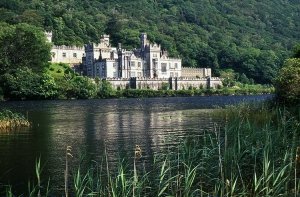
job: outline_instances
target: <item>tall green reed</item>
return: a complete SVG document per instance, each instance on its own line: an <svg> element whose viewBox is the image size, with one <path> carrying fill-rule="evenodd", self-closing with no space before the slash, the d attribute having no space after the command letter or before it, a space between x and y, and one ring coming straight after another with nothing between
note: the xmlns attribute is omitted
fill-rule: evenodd
<svg viewBox="0 0 300 197"><path fill-rule="evenodd" d="M72 172L74 184L71 189L75 196L111 196L115 197L163 196L176 197L203 196L296 196L299 192L299 180L300 168L299 149L300 145L299 132L299 114L295 114L287 109L271 108L261 103L246 103L236 106L229 106L224 109L216 109L210 116L223 116L223 121L213 124L213 129L205 131L201 136L190 135L181 138L177 144L172 141L177 139L172 137L166 141L165 151L154 157L152 161L148 161L147 165L152 167L145 168L143 157L140 157L142 146L132 147L134 152L125 157L119 156L116 169L114 168L106 148L100 162L94 160L89 164L80 163L79 167Z"/></svg>

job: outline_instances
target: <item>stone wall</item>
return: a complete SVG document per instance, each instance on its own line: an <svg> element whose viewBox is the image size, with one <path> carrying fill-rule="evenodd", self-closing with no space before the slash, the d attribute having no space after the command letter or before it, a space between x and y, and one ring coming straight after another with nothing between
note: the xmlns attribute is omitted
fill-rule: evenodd
<svg viewBox="0 0 300 197"><path fill-rule="evenodd" d="M215 89L219 86L217 85L222 85L222 81L221 78L216 77L207 78L209 79L210 88L211 87Z"/></svg>
<svg viewBox="0 0 300 197"><path fill-rule="evenodd" d="M182 67L181 73L181 77L190 78L196 78L196 76L200 77L201 78L208 77L206 76L211 76L211 68L196 68L186 67Z"/></svg>
<svg viewBox="0 0 300 197"><path fill-rule="evenodd" d="M51 62L56 63L60 63L60 62L69 64L72 68L74 65L78 65L82 63L82 57L84 56L85 52L84 47L68 46L62 45L64 46L53 46L51 50L52 56Z"/></svg>
<svg viewBox="0 0 300 197"><path fill-rule="evenodd" d="M180 90L185 89L189 89L190 87L194 88L199 89L201 85L201 83L204 88L210 87L209 80L209 78L179 78L174 80L176 81L175 84L177 85L177 89Z"/></svg>
<svg viewBox="0 0 300 197"><path fill-rule="evenodd" d="M209 87L216 88L219 86L217 85L222 85L222 83L221 79L216 77L212 78L171 78L149 78L141 77L139 78L134 77L130 78L107 78L103 79L109 81L112 85L113 90L119 88L124 90L127 86L133 89L145 89L149 88L150 89L157 90L162 88L163 83L168 84L169 84L170 89L175 90L179 90L186 89L190 88L190 87L199 89L201 85L205 88Z"/></svg>

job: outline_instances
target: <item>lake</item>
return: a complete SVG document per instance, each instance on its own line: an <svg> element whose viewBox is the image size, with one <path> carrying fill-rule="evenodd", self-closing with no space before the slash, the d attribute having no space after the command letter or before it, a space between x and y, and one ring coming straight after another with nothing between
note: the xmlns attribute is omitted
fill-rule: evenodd
<svg viewBox="0 0 300 197"><path fill-rule="evenodd" d="M115 162L122 152L134 151L136 144L142 148L143 158L151 158L155 155L160 154L166 144L176 144L184 136L191 134L200 135L206 130L211 131L215 122L220 122L220 118L213 118L207 113L215 108L244 101L256 100L261 101L267 99L271 95L261 95L257 96L220 96L188 97L154 98L126 99L73 100L27 101L0 102L0 109L5 108L24 114L32 124L30 128L17 131L0 131L0 186L9 183L16 192L21 188L27 188L27 180L36 181L35 168L36 159L41 157L43 166L42 179L47 181L50 176L51 182L58 185L57 189L63 191L66 147L71 145L73 158L70 158L70 167L76 169L80 152L92 153L92 159L100 163L105 147L108 152L110 162Z"/></svg>

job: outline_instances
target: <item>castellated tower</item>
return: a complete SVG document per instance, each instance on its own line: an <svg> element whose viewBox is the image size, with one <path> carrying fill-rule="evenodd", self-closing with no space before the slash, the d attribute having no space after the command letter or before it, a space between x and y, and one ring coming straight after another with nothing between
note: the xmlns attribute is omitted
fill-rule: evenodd
<svg viewBox="0 0 300 197"><path fill-rule="evenodd" d="M104 45L108 47L110 47L110 42L109 44L110 40L109 42L110 36L105 34L103 35L101 35L100 38L100 45L102 43Z"/></svg>
<svg viewBox="0 0 300 197"><path fill-rule="evenodd" d="M48 31L50 32L46 31L44 32L47 38L47 42L52 43L52 31Z"/></svg>
<svg viewBox="0 0 300 197"><path fill-rule="evenodd" d="M147 34L145 33L141 33L140 36L140 47L142 52L146 51L145 50L145 46L147 42Z"/></svg>

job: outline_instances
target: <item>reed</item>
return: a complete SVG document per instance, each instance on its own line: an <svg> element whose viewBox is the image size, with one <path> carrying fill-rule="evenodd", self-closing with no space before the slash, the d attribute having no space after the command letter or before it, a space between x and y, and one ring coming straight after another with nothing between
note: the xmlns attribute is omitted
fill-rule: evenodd
<svg viewBox="0 0 300 197"><path fill-rule="evenodd" d="M41 175L44 165L42 167L41 165L41 157L39 157L36 161L35 168L37 181L36 185L34 180L29 180L27 184L27 188L28 190L26 194L25 192L19 195L19 197L26 196L33 197L48 196L50 195L52 190L50 188L50 177L48 180L45 186L42 184ZM2 185L4 186L0 186L0 188L3 187L5 188L5 197L14 197L16 196L13 192L12 186L10 185Z"/></svg>
<svg viewBox="0 0 300 197"><path fill-rule="evenodd" d="M30 126L30 124L26 118L22 114L18 113L14 113L11 111L7 109L2 109L2 111L0 111L0 130L11 128L15 128L26 127Z"/></svg>
<svg viewBox="0 0 300 197"><path fill-rule="evenodd" d="M119 156L116 169L109 160L108 150L106 149L100 162L94 161L86 163L91 165L83 167L81 163L73 173L74 186L70 191L75 191L71 195L79 196L119 197L162 196L175 197L208 196L295 196L299 195L299 175L300 171L299 152L300 143L299 134L299 115L287 109L273 108L261 103L245 103L238 106L228 106L224 109L215 110L211 115L219 115L223 116L223 121L214 124L213 129L205 131L202 136L190 136L182 137L177 144L171 141L177 139L171 137L165 141L167 145L162 153L154 157L152 161L147 161L148 168L145 168L145 161L141 155L142 145L133 147L134 155Z"/></svg>
<svg viewBox="0 0 300 197"><path fill-rule="evenodd" d="M71 153L71 148L72 148L71 146L67 146L66 149L66 156L65 154L66 160L66 165L64 173L65 187L65 196L68 197L68 183L69 169L68 158L69 156L73 157L73 155Z"/></svg>

